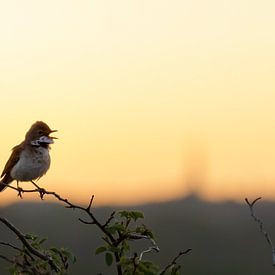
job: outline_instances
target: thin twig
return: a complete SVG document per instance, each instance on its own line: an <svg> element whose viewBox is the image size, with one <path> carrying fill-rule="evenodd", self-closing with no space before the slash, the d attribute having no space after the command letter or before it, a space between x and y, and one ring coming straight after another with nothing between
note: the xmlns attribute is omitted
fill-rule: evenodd
<svg viewBox="0 0 275 275"><path fill-rule="evenodd" d="M134 255L132 259L133 265L134 266L133 271L133 275L135 275L137 270L137 268L139 264L139 258L137 254L138 253L134 253Z"/></svg>
<svg viewBox="0 0 275 275"><path fill-rule="evenodd" d="M0 241L0 245L7 246L13 248L15 250L20 251L18 252L23 252L23 250L16 246L10 243L6 242Z"/></svg>
<svg viewBox="0 0 275 275"><path fill-rule="evenodd" d="M3 255L0 255L0 258L14 265L21 267L22 269L20 274L23 274L28 271L29 270L27 270L25 265L15 260L9 258Z"/></svg>
<svg viewBox="0 0 275 275"><path fill-rule="evenodd" d="M177 260L182 256L187 254L193 249L188 249L184 251L180 251L176 257L158 274L160 275L164 275L167 270L169 270L169 269L177 264Z"/></svg>
<svg viewBox="0 0 275 275"><path fill-rule="evenodd" d="M143 238L145 239L149 239L153 246L151 246L147 249L141 252L139 257L138 260L141 261L143 257L144 254L146 253L153 252L151 251L159 252L160 250L160 249L156 243L154 239L147 237L149 236L141 235L132 235L133 237L133 239L139 239Z"/></svg>
<svg viewBox="0 0 275 275"><path fill-rule="evenodd" d="M0 258L10 263L14 264L14 261L3 255L0 255Z"/></svg>
<svg viewBox="0 0 275 275"><path fill-rule="evenodd" d="M91 225L92 224L96 224L92 221L86 221L80 218L78 218L79 221L85 224Z"/></svg>
<svg viewBox="0 0 275 275"><path fill-rule="evenodd" d="M34 258L29 251L25 249L21 249L18 247L10 243L1 241L0 244L1 245L7 246L13 248L13 249L23 253L26 253L33 261L34 259Z"/></svg>
<svg viewBox="0 0 275 275"><path fill-rule="evenodd" d="M20 192L23 193L43 193L43 197L45 195L51 195L53 196L60 201L64 203L65 203L68 208L78 209L83 211L87 213L90 218L92 219L93 223L94 224L95 224L112 240L114 240L113 236L105 229L104 225L101 224L95 217L92 213L91 210L91 206L93 202L94 196L95 195L92 196L88 205L86 208L72 203L67 199L62 197L58 194L56 192L50 191L45 190L47 189L41 188L40 187L36 189L24 189L20 188ZM14 190L18 191L18 189L17 188L10 185L7 185L8 187L13 189Z"/></svg>
<svg viewBox="0 0 275 275"><path fill-rule="evenodd" d="M273 266L275 266L275 249L272 241L270 236L266 230L263 222L260 218L255 215L254 208L255 204L262 198L260 197L259 197L254 200L255 201L249 202L249 201L246 197L245 200L249 207L251 216L254 220L259 226L260 231L264 236L269 245L270 245L272 253L272 258Z"/></svg>
<svg viewBox="0 0 275 275"><path fill-rule="evenodd" d="M110 215L110 216L103 226L105 227L108 226L108 225L113 219L116 213L116 211L113 211Z"/></svg>
<svg viewBox="0 0 275 275"><path fill-rule="evenodd" d="M89 211L89 213L93 202L94 196L93 194L90 200L89 204L87 208L87 211Z"/></svg>

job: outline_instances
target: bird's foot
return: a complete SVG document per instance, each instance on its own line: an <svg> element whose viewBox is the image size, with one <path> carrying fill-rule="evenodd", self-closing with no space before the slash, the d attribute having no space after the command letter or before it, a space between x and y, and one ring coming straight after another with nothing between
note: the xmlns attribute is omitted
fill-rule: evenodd
<svg viewBox="0 0 275 275"><path fill-rule="evenodd" d="M31 181L34 186L36 187L38 192L39 192L41 200L43 200L45 193L46 195L46 190L43 188L42 188L39 186L33 181Z"/></svg>
<svg viewBox="0 0 275 275"><path fill-rule="evenodd" d="M23 189L22 188L18 186L17 188L18 194L18 198L19 196L22 200L23 199L22 192L23 194Z"/></svg>
<svg viewBox="0 0 275 275"><path fill-rule="evenodd" d="M44 198L45 193L46 195L46 190L44 188L40 188L39 186L38 191L40 195L41 200L45 199Z"/></svg>

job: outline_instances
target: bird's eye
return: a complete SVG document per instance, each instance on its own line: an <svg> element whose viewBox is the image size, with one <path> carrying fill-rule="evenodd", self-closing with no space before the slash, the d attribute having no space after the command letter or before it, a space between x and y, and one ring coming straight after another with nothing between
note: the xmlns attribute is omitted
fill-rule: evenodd
<svg viewBox="0 0 275 275"><path fill-rule="evenodd" d="M40 134L42 134L44 133L40 130L39 129L38 134L42 135Z"/></svg>

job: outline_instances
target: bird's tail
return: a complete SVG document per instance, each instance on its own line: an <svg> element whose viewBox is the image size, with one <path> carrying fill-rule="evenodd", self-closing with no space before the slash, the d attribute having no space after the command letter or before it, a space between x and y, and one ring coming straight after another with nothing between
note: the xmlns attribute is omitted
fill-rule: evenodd
<svg viewBox="0 0 275 275"><path fill-rule="evenodd" d="M0 181L0 192L2 192L6 187L7 189L7 184L6 184L2 181Z"/></svg>
<svg viewBox="0 0 275 275"><path fill-rule="evenodd" d="M1 192L6 189L8 184L10 184L13 180L11 177L6 175L6 176L3 177L1 181L0 179L0 192Z"/></svg>

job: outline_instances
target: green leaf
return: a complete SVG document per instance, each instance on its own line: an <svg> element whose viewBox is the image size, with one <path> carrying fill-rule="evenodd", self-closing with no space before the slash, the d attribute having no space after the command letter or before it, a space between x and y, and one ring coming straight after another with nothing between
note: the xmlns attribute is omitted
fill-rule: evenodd
<svg viewBox="0 0 275 275"><path fill-rule="evenodd" d="M15 275L13 274L19 274L19 270L17 266L14 265L9 268L8 269L10 273L11 274Z"/></svg>
<svg viewBox="0 0 275 275"><path fill-rule="evenodd" d="M26 234L25 237L27 240L36 240L37 238L38 237L32 234Z"/></svg>
<svg viewBox="0 0 275 275"><path fill-rule="evenodd" d="M38 244L40 245L46 241L48 239L46 238L41 238L43 239L39 240Z"/></svg>
<svg viewBox="0 0 275 275"><path fill-rule="evenodd" d="M115 252L119 253L120 251L120 249L119 248L114 246L110 246L108 250L114 253L117 253Z"/></svg>
<svg viewBox="0 0 275 275"><path fill-rule="evenodd" d="M117 222L116 223L108 226L107 229L110 234L114 234L119 231L122 232L126 231L125 230L125 228L121 223Z"/></svg>
<svg viewBox="0 0 275 275"><path fill-rule="evenodd" d="M105 246L100 246L102 247L98 247L95 252L96 255L101 253L107 250Z"/></svg>
<svg viewBox="0 0 275 275"><path fill-rule="evenodd" d="M113 257L112 254L107 252L105 255L105 261L107 265L107 266L111 266L113 261Z"/></svg>
<svg viewBox="0 0 275 275"><path fill-rule="evenodd" d="M180 275L180 272L179 271L181 267L179 264L178 266L174 266L171 271L171 275Z"/></svg>
<svg viewBox="0 0 275 275"><path fill-rule="evenodd" d="M128 251L130 251L130 246L128 242L127 241L123 241L121 245L122 249L124 253Z"/></svg>
<svg viewBox="0 0 275 275"><path fill-rule="evenodd" d="M121 217L123 217L128 218L129 216L129 212L124 210L123 211L119 211L120 218Z"/></svg>
<svg viewBox="0 0 275 275"><path fill-rule="evenodd" d="M74 253L71 253L68 249L64 248L62 248L61 251L63 255L64 255L70 260L74 263L76 262L76 257L72 254Z"/></svg>
<svg viewBox="0 0 275 275"><path fill-rule="evenodd" d="M119 211L119 213L120 217L128 219L134 219L132 220L136 221L140 218L143 219L144 217L143 213L138 211L127 211L123 210L125 211Z"/></svg>
<svg viewBox="0 0 275 275"><path fill-rule="evenodd" d="M144 217L143 213L138 211L131 211L130 214L131 216L135 221L140 218L143 219Z"/></svg>
<svg viewBox="0 0 275 275"><path fill-rule="evenodd" d="M59 250L57 248L53 247L54 248L50 248L51 251L59 255Z"/></svg>
<svg viewBox="0 0 275 275"><path fill-rule="evenodd" d="M154 237L152 231L147 228L146 227L144 224L143 225L136 227L135 232L140 234L148 236L150 238L154 239Z"/></svg>

